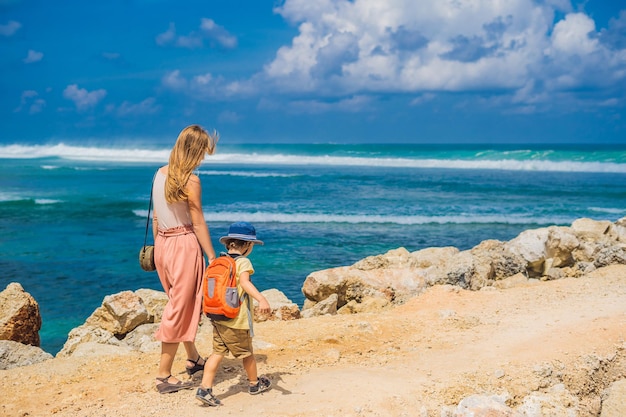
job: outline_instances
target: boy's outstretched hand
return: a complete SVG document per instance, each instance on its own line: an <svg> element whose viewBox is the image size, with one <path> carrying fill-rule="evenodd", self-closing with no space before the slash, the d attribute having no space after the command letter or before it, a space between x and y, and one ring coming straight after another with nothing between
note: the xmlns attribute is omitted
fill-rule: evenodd
<svg viewBox="0 0 626 417"><path fill-rule="evenodd" d="M263 297L262 300L259 301L258 310L261 313L269 313L271 312L271 308L269 303L265 297Z"/></svg>

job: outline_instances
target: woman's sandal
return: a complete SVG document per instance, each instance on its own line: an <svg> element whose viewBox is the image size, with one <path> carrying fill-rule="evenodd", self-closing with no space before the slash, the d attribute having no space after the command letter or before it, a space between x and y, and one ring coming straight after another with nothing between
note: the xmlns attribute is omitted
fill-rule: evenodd
<svg viewBox="0 0 626 417"><path fill-rule="evenodd" d="M194 365L190 367L186 367L186 371L188 375L192 376L196 373L202 370L204 370L205 362L206 364L206 359L199 356L197 360L187 359L190 362L194 364ZM198 361L199 363L202 359L203 363L199 365Z"/></svg>
<svg viewBox="0 0 626 417"><path fill-rule="evenodd" d="M175 383L170 383L169 380L173 375L169 375L168 377L162 378L157 377L156 379L162 383L156 384L156 388L159 393L163 394L176 392L184 389L188 389L192 388L192 384L188 382L183 383L181 380Z"/></svg>

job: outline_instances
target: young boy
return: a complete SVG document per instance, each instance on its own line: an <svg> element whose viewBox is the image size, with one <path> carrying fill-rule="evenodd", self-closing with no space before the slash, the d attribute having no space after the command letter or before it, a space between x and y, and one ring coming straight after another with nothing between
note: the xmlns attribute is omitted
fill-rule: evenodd
<svg viewBox="0 0 626 417"><path fill-rule="evenodd" d="M235 357L243 359L243 366L249 381L249 393L254 395L270 389L271 383L267 377L257 375L257 368L252 345L252 303L249 297L254 298L258 303L259 311L266 313L270 311L270 306L267 300L251 282L250 277L254 272L253 266L248 258L255 244L263 245L262 241L257 239L255 228L247 222L240 222L230 225L228 235L220 238L220 242L225 246L229 256L235 258L238 290L240 300L245 293L238 316L234 319L218 320L213 320L213 352L206 360L202 382L196 393L196 398L205 404L216 407L222 403L215 397L212 391L215 375L220 364L225 355L229 352Z"/></svg>

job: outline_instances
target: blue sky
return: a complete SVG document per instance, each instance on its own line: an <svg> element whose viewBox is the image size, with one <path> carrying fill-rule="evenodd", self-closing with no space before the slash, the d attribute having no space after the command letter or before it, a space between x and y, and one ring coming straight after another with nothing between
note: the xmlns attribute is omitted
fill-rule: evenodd
<svg viewBox="0 0 626 417"><path fill-rule="evenodd" d="M0 0L0 143L119 143L150 140L169 144L182 127L195 122L220 132L223 139L235 143L256 142L545 143L626 143L626 3L620 1L514 0L292 0L276 1L254 0L121 0L95 1Z"/></svg>

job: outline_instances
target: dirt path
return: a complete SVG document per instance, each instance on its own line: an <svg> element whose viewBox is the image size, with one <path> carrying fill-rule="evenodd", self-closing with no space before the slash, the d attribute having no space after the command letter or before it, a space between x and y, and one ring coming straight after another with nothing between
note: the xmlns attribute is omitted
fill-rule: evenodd
<svg viewBox="0 0 626 417"><path fill-rule="evenodd" d="M442 407L453 406L471 394L508 394L508 404L513 407L532 391L564 383L568 390L580 396L582 410L595 410L598 405L593 393L601 391L620 374L625 374L626 306L626 266L620 265L601 269L584 278L535 283L513 289L472 292L448 286L435 286L404 305L376 314L327 316L288 322L270 322L257 324L255 341L260 372L269 376L275 388L259 396L247 395L239 361L227 359L218 375L215 392L225 405L218 408L203 407L193 398L194 390L160 396L153 387L159 352L104 357L60 358L35 365L0 372L1 416L102 416L125 417L178 415L183 416L227 415L288 416L440 416ZM210 326L203 326L198 340L202 352L210 352ZM184 356L180 353L174 368L183 371Z"/></svg>

